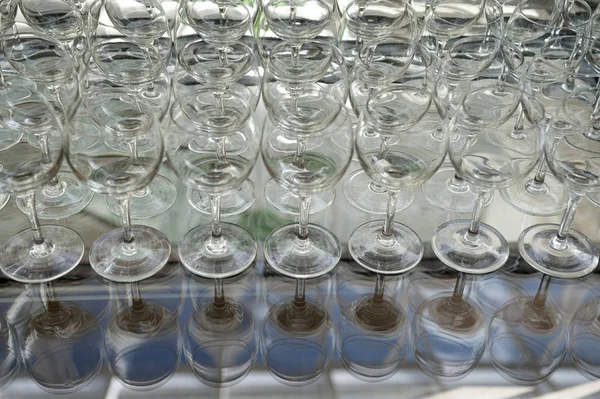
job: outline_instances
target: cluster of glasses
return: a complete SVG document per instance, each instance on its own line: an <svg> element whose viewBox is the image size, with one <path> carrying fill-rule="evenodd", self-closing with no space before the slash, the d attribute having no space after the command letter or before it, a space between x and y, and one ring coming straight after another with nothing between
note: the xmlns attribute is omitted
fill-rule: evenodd
<svg viewBox="0 0 600 399"><path fill-rule="evenodd" d="M393 0L355 0L347 4L317 0L266 1L248 4L240 0L98 0L87 2L64 0L0 0L0 31L4 62L0 71L0 193L15 195L20 209L29 217L31 228L8 239L0 254L0 268L8 278L27 283L44 283L66 275L82 260L85 245L77 232L63 226L39 224L39 218L59 219L80 211L91 201L92 193L105 194L107 207L120 215L123 227L103 234L90 248L89 263L100 276L114 282L135 283L158 273L169 260L172 245L159 230L130 221L160 215L173 205L177 192L172 182L157 174L164 158L187 189L190 204L213 221L190 230L178 243L178 259L191 274L214 280L215 297L204 305L201 322L216 322L215 334L245 328L241 302L223 297L223 282L249 269L257 259L258 244L250 231L220 218L241 213L254 203L257 191L249 177L260 153L272 180L264 188L268 204L285 213L299 215L299 222L278 227L264 239L264 259L275 272L296 280L295 297L271 308L263 329L317 331L330 323L329 315L305 297L305 282L328 275L339 263L343 250L339 239L325 227L309 223L309 215L327 208L335 200L334 186L342 180L355 155L361 168L348 175L342 188L352 206L386 218L359 225L348 240L348 253L361 268L377 275L376 293L359 299L343 317L349 322L372 326L374 332L399 327L401 313L384 294L384 277L408 272L421 262L425 247L415 230L394 220L396 212L410 206L419 185L431 204L451 212L472 212L472 218L447 221L436 229L430 244L437 258L459 274L453 294L426 302L413 324L417 364L436 376L426 349L462 329L473 330L475 348L484 348L487 330L463 292L466 274L482 275L498 271L509 259L509 244L497 229L480 221L497 188L504 199L526 214L543 216L565 213L560 224L540 224L525 229L518 240L519 253L526 262L545 275L537 298L516 303L527 317L546 311L544 290L551 278L581 278L596 269L599 252L589 238L570 228L583 195L600 203L599 125L600 99L597 88L600 11L592 12L586 1L519 0L505 17L509 5L492 0L434 0L421 14L408 2ZM257 120L257 107L265 104L265 120ZM457 366L456 379L466 373Z"/></svg>

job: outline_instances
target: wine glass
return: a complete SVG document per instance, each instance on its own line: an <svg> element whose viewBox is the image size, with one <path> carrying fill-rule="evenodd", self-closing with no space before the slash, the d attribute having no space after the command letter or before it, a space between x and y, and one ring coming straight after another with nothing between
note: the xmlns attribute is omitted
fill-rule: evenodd
<svg viewBox="0 0 600 399"><path fill-rule="evenodd" d="M141 295L139 283L124 283L125 292L120 295L127 299L125 306L117 307L113 316L105 331L105 341L104 345L107 362L113 374L123 386L133 390L152 390L166 383L176 371L179 366L182 352L181 337L179 329L177 315L170 312L159 303L151 300L144 300Z"/></svg>
<svg viewBox="0 0 600 399"><path fill-rule="evenodd" d="M84 105L79 108L74 118L80 128L79 135L100 135L100 140L94 145L87 148L78 148L71 133L66 140L66 156L77 177L88 185L91 190L97 193L111 195L116 198L119 206L122 227L110 231L104 234L95 241L90 250L90 264L98 274L107 280L121 282L132 282L142 280L155 274L167 263L171 250L170 242L160 231L148 226L131 224L129 205L131 194L147 186L156 174L163 157L163 141L158 120L151 110L129 99L109 97L100 102L93 95L89 98L84 98ZM106 140L115 134L128 143L127 150L117 150L107 145ZM143 147L137 147L138 136L142 135L153 144ZM104 124L98 125L97 120L102 120Z"/></svg>
<svg viewBox="0 0 600 399"><path fill-rule="evenodd" d="M31 228L18 233L6 241L0 250L0 268L6 276L17 281L27 283L51 281L71 271L80 261L84 252L84 242L77 232L63 226L48 225L40 226L35 205L35 191L56 176L63 157L62 125L51 107L39 93L21 87L7 96L0 96L0 125L4 136L22 136L24 132L34 135L38 141L37 148L23 141L10 148L2 151L1 161L3 167L0 171L0 192L16 194L17 201L26 212Z"/></svg>
<svg viewBox="0 0 600 399"><path fill-rule="evenodd" d="M405 187L413 187L421 184L434 174L445 158L446 152L446 141L435 138L433 132L440 129L442 121L433 102L433 95L426 89L399 85L372 93L355 132L356 150L362 167L372 180L386 189L388 193L388 204L385 220L370 221L356 228L348 240L349 251L354 260L363 267L376 273L389 274L397 274L407 272L418 264L423 254L423 246L417 234L407 226L394 221L398 191Z"/></svg>
<svg viewBox="0 0 600 399"><path fill-rule="evenodd" d="M385 289L384 274L377 274L375 289L372 294L361 295L357 297L345 308L340 304L342 312L342 319L338 328L338 350L341 355L344 366L347 370L358 378L368 381L381 381L391 377L401 366L409 350L410 336L410 327L407 314L399 303L389 293L384 293Z"/></svg>
<svg viewBox="0 0 600 399"><path fill-rule="evenodd" d="M104 352L103 348L104 338L98 322L91 313L72 303L65 301L60 301L51 283L40 284L41 307L33 313L22 334L21 347L21 356L23 364L29 375L43 390L55 394L66 394L76 392L91 383L100 370L104 359Z"/></svg>
<svg viewBox="0 0 600 399"><path fill-rule="evenodd" d="M260 96L260 74L258 68L258 61L251 48L243 43L230 43L227 47L226 58L220 60L214 44L200 40L196 40L184 46L178 55L178 65L176 69L176 78L173 84L175 95L199 99L203 103L214 103L213 91L224 89L231 93L235 92L237 97L243 98L248 105L241 108L253 113L257 106ZM239 214L250 208L256 200L256 190L254 184L249 178L238 186L221 194L221 214L225 217ZM204 214L211 215L210 200L210 194L204 191L188 188L187 193L188 201L195 209ZM195 141L190 141L190 149L196 150Z"/></svg>
<svg viewBox="0 0 600 399"><path fill-rule="evenodd" d="M522 0L517 3L516 6L507 22L505 29L505 37L510 41L522 48L526 42L533 41L550 32L556 25L561 12L561 7L557 6L563 2L539 0Z"/></svg>
<svg viewBox="0 0 600 399"><path fill-rule="evenodd" d="M335 333L331 317L325 308L305 298L305 279L298 279L293 300L284 300L270 307L263 323L261 341L261 354L266 366L275 379L286 385L299 386L311 384L320 378L326 371L333 357L335 345Z"/></svg>
<svg viewBox="0 0 600 399"><path fill-rule="evenodd" d="M508 381L522 385L536 385L548 379L558 368L565 357L567 345L567 323L551 300L547 298L548 289L551 278L544 274L535 297L522 296L511 299L496 311L490 322L487 344L487 348L493 365L497 372Z"/></svg>
<svg viewBox="0 0 600 399"><path fill-rule="evenodd" d="M422 371L433 378L443 381L457 381L469 374L478 364L484 352L487 333L484 317L478 305L464 295L465 286L467 277L465 273L459 272L455 287L451 295L440 294L426 301L417 309L413 318L412 327L413 344L415 348L415 357L417 365Z"/></svg>
<svg viewBox="0 0 600 399"><path fill-rule="evenodd" d="M544 116L544 108L532 96L515 87L505 84L499 86L495 83L485 85L469 92L465 97L448 126L448 151L453 165L459 174L468 182L477 188L478 196L471 220L454 220L444 223L437 228L432 238L432 248L437 257L447 265L459 271L474 274L485 274L495 271L505 263L509 254L507 242L499 232L491 226L481 223L482 212L486 194L493 189L507 187L517 182L532 170L539 160L542 152L543 138L541 126ZM519 105L524 110L523 137L515 138L510 134L519 113Z"/></svg>
<svg viewBox="0 0 600 399"><path fill-rule="evenodd" d="M569 332L569 351L575 367L585 376L597 378L600 376L597 346L599 333L599 323L598 312L600 299L596 298L582 304L572 318L570 323Z"/></svg>
<svg viewBox="0 0 600 399"><path fill-rule="evenodd" d="M230 386L240 382L251 370L255 362L258 349L254 318L252 314L252 307L227 292L227 280L218 278L213 281L204 281L207 286L210 282L214 287L214 293L206 303L202 297L201 302L189 318L185 333L184 352L191 369L198 379L209 386L222 387Z"/></svg>
<svg viewBox="0 0 600 399"><path fill-rule="evenodd" d="M598 261L598 251L590 239L578 232L570 228L579 202L586 193L600 190L600 171L596 161L600 152L600 143L587 137L584 133L588 128L596 99L596 90L581 90L574 93L566 98L549 123L548 135L544 148L547 163L554 176L564 185L569 193L568 204L560 224L540 224L529 227L521 233L518 241L519 253L531 266L548 275L561 278L575 278L584 276L590 273L596 268Z"/></svg>
<svg viewBox="0 0 600 399"><path fill-rule="evenodd" d="M180 5L181 9L180 14L183 20L197 32L201 37L207 41L218 44L218 52L227 51L227 45L237 41L249 30L251 22L251 14L244 1L238 0L217 1L213 0L183 0Z"/></svg>
<svg viewBox="0 0 600 399"><path fill-rule="evenodd" d="M345 62L339 49L327 42L317 40L303 43L299 46L296 66L290 63L292 46L285 42L273 46L264 74L262 88L264 102L269 112L298 115L293 123L308 127L312 125L317 129L323 128L336 118L348 96L347 73ZM298 214L300 207L300 201L297 195L279 184L274 179L270 179L265 186L264 192L267 203L283 214ZM335 190L332 188L314 195L311 202L311 214L321 212L332 204L335 198Z"/></svg>
<svg viewBox="0 0 600 399"><path fill-rule="evenodd" d="M295 121L296 114L277 114L271 109L264 122L261 149L264 162L271 176L282 186L298 195L300 199L300 222L284 225L272 231L265 240L264 245L265 261L279 273L294 278L311 278L331 271L337 264L341 256L341 245L336 236L326 228L308 223L312 194L330 189L341 179L351 161L353 140L347 140L350 125L347 111L342 109L333 123L321 130L315 129L303 129Z"/></svg>
<svg viewBox="0 0 600 399"><path fill-rule="evenodd" d="M258 131L248 109L248 104L234 92L220 91L219 101L213 97L212 102L208 99L203 103L196 99L190 102L186 96L173 103L166 140L168 161L186 187L210 193L212 224L199 226L189 231L181 240L179 246L179 260L191 273L210 278L225 278L239 273L248 268L255 260L257 249L256 241L250 233L241 227L231 223L221 222L220 206L221 194L233 189L244 181L250 173L257 159L259 147Z"/></svg>
<svg viewBox="0 0 600 399"><path fill-rule="evenodd" d="M589 42L587 38L576 35L563 34L558 30L559 35L548 38L543 45L538 55L528 68L524 76L526 86L533 95L543 102L548 115L552 115L557 107L569 94L567 81L579 66L589 47ZM568 197L567 192L559 181L551 175L547 175L547 163L543 158L535 170L522 182L510 187L501 190L502 197L511 205L523 213L536 216L547 216L559 214L565 209ZM519 131L521 127L515 127L514 135Z"/></svg>

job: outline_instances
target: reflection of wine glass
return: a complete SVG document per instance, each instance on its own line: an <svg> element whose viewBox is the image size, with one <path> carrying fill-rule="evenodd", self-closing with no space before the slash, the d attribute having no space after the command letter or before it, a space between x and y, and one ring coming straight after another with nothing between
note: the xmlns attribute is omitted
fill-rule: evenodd
<svg viewBox="0 0 600 399"><path fill-rule="evenodd" d="M492 362L498 373L509 381L524 385L536 385L548 379L559 367L566 354L567 328L564 318L552 302L546 298L551 278L545 274L542 279L537 293L534 298L528 297L518 297L510 300L497 310L490 322L487 346Z"/></svg>
<svg viewBox="0 0 600 399"><path fill-rule="evenodd" d="M0 363L0 389L2 389L8 385L18 372L20 363L19 356L19 346L17 334L14 328L4 317L0 317L0 359L2 359Z"/></svg>
<svg viewBox="0 0 600 399"><path fill-rule="evenodd" d="M188 322L185 334L184 351L189 365L193 372L200 380L208 385L217 387L230 386L239 382L250 372L256 359L257 349L257 341L254 321L251 308L245 303L226 295L224 280L217 277L214 281L214 297L207 303L203 303L195 309Z"/></svg>
<svg viewBox="0 0 600 399"><path fill-rule="evenodd" d="M304 280L298 278L294 300L285 300L271 307L265 318L262 330L261 347L262 357L270 373L279 381L288 385L299 386L309 384L319 379L325 372L332 359L335 345L335 335L331 319L325 308L307 300L304 295Z"/></svg>
<svg viewBox="0 0 600 399"><path fill-rule="evenodd" d="M351 301L347 307L342 307L342 303L338 302L342 310L342 319L339 326L337 344L345 368L360 379L364 379L368 381L380 381L391 377L403 363L409 348L410 338L410 328L407 315L400 305L389 293L384 295L384 274L377 274L374 294L360 294Z"/></svg>
<svg viewBox="0 0 600 399"><path fill-rule="evenodd" d="M76 305L68 302L60 302L57 298L52 285L48 283L40 286L40 291L43 305L31 318L22 335L21 352L24 366L31 378L44 390L53 393L72 393L83 388L92 381L99 371L103 361L103 336L99 324L92 314Z"/></svg>
<svg viewBox="0 0 600 399"><path fill-rule="evenodd" d="M583 375L590 376L596 378L600 378L600 361L598 347L600 340L600 320L599 316L600 302L600 298L596 298L582 304L574 315L571 321L569 333L569 350L575 366Z"/></svg>
<svg viewBox="0 0 600 399"><path fill-rule="evenodd" d="M138 283L128 283L126 287L127 305L123 308L118 308L105 333L105 341L106 358L113 374L127 388L135 390L151 390L167 382L174 373L179 365L181 354L181 337L178 326L177 315L172 313L156 302L142 299Z"/></svg>

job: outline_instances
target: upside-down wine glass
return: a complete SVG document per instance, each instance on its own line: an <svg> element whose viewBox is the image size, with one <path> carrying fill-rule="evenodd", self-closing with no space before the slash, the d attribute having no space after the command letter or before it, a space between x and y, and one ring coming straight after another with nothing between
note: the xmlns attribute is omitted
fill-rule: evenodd
<svg viewBox="0 0 600 399"><path fill-rule="evenodd" d="M63 157L63 128L53 109L39 93L19 88L13 95L0 97L0 125L3 136L22 136L24 132L35 135L38 140L37 148L22 140L13 148L2 151L2 168L0 172L0 193L15 193L30 222L30 229L19 232L4 243L0 252L0 268L7 277L20 282L29 283L51 281L64 275L76 267L83 255L84 245L82 238L74 231L66 227L52 225L40 226L35 205L35 191L55 177Z"/></svg>
<svg viewBox="0 0 600 399"><path fill-rule="evenodd" d="M600 362L598 358L598 347L600 332L600 321L599 314L600 298L595 298L587 302L583 303L572 317L569 330L569 351L575 367L584 375L589 377L600 378Z"/></svg>
<svg viewBox="0 0 600 399"><path fill-rule="evenodd" d="M233 189L247 179L257 159L259 148L258 131L248 109L249 105L235 93L225 90L220 93L218 102L213 98L212 103L202 107L196 107L204 104L191 100L185 96L177 100L172 106L167 138L167 159L177 175L188 188L210 192L212 222L192 229L179 241L179 260L190 272L206 278L224 278L238 274L251 266L255 259L257 251L257 244L252 234L240 226L230 223L221 222L220 204L221 194ZM236 111L223 113L223 109ZM205 111L212 106L212 112ZM203 123L203 127L198 126L199 122ZM195 149L191 148L193 142Z"/></svg>
<svg viewBox="0 0 600 399"><path fill-rule="evenodd" d="M303 128L320 130L337 117L347 99L348 93L348 79L345 61L340 50L328 42L314 40L300 44L297 56L297 64L293 65L289 62L293 49L290 43L284 42L272 47L263 80L263 100L269 112L291 115L290 120L295 124L303 126ZM269 204L282 213L297 215L300 209L300 201L296 194L277 183L276 179L270 179L265 186L265 199ZM311 201L311 213L320 212L332 204L335 198L335 190L331 188L314 195Z"/></svg>
<svg viewBox="0 0 600 399"><path fill-rule="evenodd" d="M66 82L76 74L75 61L59 42L46 39L34 32L27 26L19 21L12 25L12 33L2 36L2 43L7 59L17 72L46 87L49 93L49 99L61 114L63 119L70 117L72 110L78 103L77 78L73 85ZM47 184L37 191L36 208L40 219L62 219L82 211L92 201L93 193L73 175L71 171L61 171ZM75 86L75 93L65 93L61 89L68 85ZM35 134L28 137L32 145L37 145ZM76 99L63 102L62 98L70 96ZM89 143L77 143L85 145Z"/></svg>
<svg viewBox="0 0 600 399"><path fill-rule="evenodd" d="M554 176L565 186L569 193L569 199L567 207L560 224L540 224L529 227L520 234L518 245L520 254L531 266L549 276L561 278L577 278L587 275L596 268L598 261L598 251L591 240L583 234L571 228L579 202L586 193L600 191L600 167L597 161L600 150L600 142L590 139L585 135L590 123L589 115L593 113L596 100L596 90L587 90L577 91L565 99L549 123L548 133L544 148L547 163Z"/></svg>
<svg viewBox="0 0 600 399"><path fill-rule="evenodd" d="M400 274L408 271L417 265L423 254L422 242L415 232L407 226L394 221L398 192L404 188L417 186L434 174L445 158L446 152L446 142L433 137L433 132L441 127L442 121L433 102L433 95L425 88L415 88L399 85L375 92L371 95L355 132L356 150L361 165L367 175L387 190L388 202L385 220L370 221L357 227L348 240L349 251L354 260L365 269L382 274Z"/></svg>
<svg viewBox="0 0 600 399"><path fill-rule="evenodd" d="M157 116L149 108L140 108L140 104L130 100L110 98L100 101L87 93L84 96L84 105L80 106L74 118L82 136L87 134L100 135L100 140L93 146L82 149L73 144L71 133L66 141L67 158L77 177L88 185L91 190L97 193L115 196L118 202L122 227L106 232L94 242L90 250L89 260L92 267L98 274L109 281L124 282L135 282L154 275L167 263L171 250L171 245L163 233L149 226L131 224L129 203L132 193L147 186L155 176L163 157L163 141ZM114 134L129 144L127 150L118 150L106 145ZM142 134L153 144L138 148L138 137ZM96 120L105 121L102 126L97 124Z"/></svg>
<svg viewBox="0 0 600 399"><path fill-rule="evenodd" d="M335 235L326 228L308 223L312 195L332 188L342 177L349 165L352 156L354 139L348 140L348 134L346 130L351 128L348 112L343 108L335 120L323 128L313 128L303 129L303 124L296 123L296 115L286 113L282 114L270 109L264 123L261 149L264 162L271 176L277 183L298 195L300 199L300 223L287 224L276 229L267 236L264 243L264 251L265 259L273 269L285 275L297 278L311 278L331 271L337 264L341 256L341 244Z"/></svg>
<svg viewBox="0 0 600 399"><path fill-rule="evenodd" d="M481 222L482 212L486 194L493 189L506 187L516 183L534 168L542 153L543 137L541 125L544 117L544 107L530 95L515 87L506 84L501 86L494 83L485 85L469 92L465 97L448 126L448 152L453 165L460 175L478 190L478 196L471 220L453 220L442 224L436 229L431 242L433 251L442 262L460 272L475 274L486 274L496 270L508 260L509 250L506 240L495 228ZM519 114L520 105L526 111L522 138L514 138L510 133Z"/></svg>
<svg viewBox="0 0 600 399"><path fill-rule="evenodd" d="M543 101L548 115L553 114L557 104L561 104L565 97L569 95L568 80L579 66L589 47L589 39L577 35L563 34L558 30L557 35L546 39L538 55L529 67L524 75L526 88L536 97ZM546 173L548 163L543 158L534 172L523 181L504 189L500 193L507 202L520 211L526 214L536 216L549 216L561 213L567 205L568 193L562 184L554 177Z"/></svg>

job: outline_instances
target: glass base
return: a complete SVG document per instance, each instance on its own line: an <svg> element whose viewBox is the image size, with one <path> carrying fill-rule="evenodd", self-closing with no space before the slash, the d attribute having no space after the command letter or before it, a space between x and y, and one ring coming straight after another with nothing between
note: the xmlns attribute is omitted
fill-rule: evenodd
<svg viewBox="0 0 600 399"><path fill-rule="evenodd" d="M373 184L373 182L363 170L358 170L349 175L344 182L343 189L344 195L350 204L354 207L362 211L373 214L387 214L388 194L387 190L382 187ZM396 212L406 209L412 204L415 198L415 190L412 188L407 188L400 191L396 204Z"/></svg>
<svg viewBox="0 0 600 399"><path fill-rule="evenodd" d="M167 238L159 231L149 226L133 225L130 230L134 241L130 244L123 242L123 228L114 229L104 234L95 241L90 250L90 263L93 269L102 277L110 281L119 282L137 282L152 276L162 269L167 262L171 251L171 246Z"/></svg>
<svg viewBox="0 0 600 399"><path fill-rule="evenodd" d="M465 182L464 191L458 190L453 190L449 187L449 183L456 173L454 168L442 168L435 173L431 178L422 185L422 192L429 203L443 210L452 212L463 213L468 213L472 212L476 201L477 193ZM492 201L494 196L491 192L483 206L488 206Z"/></svg>
<svg viewBox="0 0 600 399"><path fill-rule="evenodd" d="M436 229L431 242L432 248L437 257L445 264L457 271L472 274L486 274L496 271L506 263L509 255L509 247L504 237L495 228L481 222L478 235L469 235L470 220L452 220L441 225Z"/></svg>
<svg viewBox="0 0 600 399"><path fill-rule="evenodd" d="M393 228L393 235L389 236L382 235L383 220L366 222L358 227L349 238L348 245L349 251L353 259L360 265L366 269L380 274L400 274L409 271L419 263L423 255L423 245L418 235L410 228L395 221Z"/></svg>
<svg viewBox="0 0 600 399"><path fill-rule="evenodd" d="M595 192L593 193L588 193L586 196L594 205L599 206L600 206L600 192Z"/></svg>
<svg viewBox="0 0 600 399"><path fill-rule="evenodd" d="M315 278L323 275L334 269L341 257L341 244L335 235L327 229L318 225L308 224L308 238L303 240L298 237L299 225L294 223L281 226L270 233L264 241L264 254L266 262L276 271L285 276L301 279Z"/></svg>
<svg viewBox="0 0 600 399"><path fill-rule="evenodd" d="M221 217L227 217L237 215L242 213L249 209L256 201L256 196L255 185L250 179L246 179L242 184L231 190L221 195ZM188 188L187 193L187 199L192 207L202 214L211 215L210 200L210 193L195 190Z"/></svg>
<svg viewBox="0 0 600 399"><path fill-rule="evenodd" d="M568 193L563 184L550 174L546 174L544 181L538 190L531 183L537 171L534 171L528 175L526 179L510 187L501 190L500 193L503 199L512 206L524 214L535 216L550 216L562 213L566 207L568 199Z"/></svg>
<svg viewBox="0 0 600 399"><path fill-rule="evenodd" d="M177 196L177 191L175 185L168 179L160 175L156 175L146 188L132 193L130 200L130 215L132 219L148 219L159 215L165 212L175 203ZM111 196L106 196L105 201L107 208L114 214L119 215L119 211L116 199Z"/></svg>
<svg viewBox="0 0 600 399"><path fill-rule="evenodd" d="M257 253L257 243L251 233L239 226L229 223L221 222L221 236L213 238L211 225L205 225L194 228L184 235L179 244L179 258L184 267L192 273L199 276L213 279L230 277L238 274L250 267L255 260Z"/></svg>
<svg viewBox="0 0 600 399"><path fill-rule="evenodd" d="M264 193L267 203L280 212L285 214L298 215L300 212L300 201L298 196L278 184L272 179L270 179L265 186ZM310 215L315 214L327 209L334 201L336 196L335 190L331 189L323 192L311 195Z"/></svg>
<svg viewBox="0 0 600 399"><path fill-rule="evenodd" d="M65 275L78 265L84 254L84 243L79 234L72 230L62 226L47 225L41 227L41 232L47 245L38 247L34 244L32 231L28 229L16 234L6 242L1 252L0 261L0 268L6 276L16 281L24 283L40 283L52 281ZM44 250L48 251L44 256Z"/></svg>
<svg viewBox="0 0 600 399"><path fill-rule="evenodd" d="M560 278L579 278L587 275L595 269L598 263L599 257L598 251L592 242L584 235L574 230L570 231L566 240L562 242L564 249L560 250L554 249L551 244L556 237L559 227L555 224L540 224L528 228L522 232L518 242L519 251L522 257L535 269L549 276Z"/></svg>
<svg viewBox="0 0 600 399"><path fill-rule="evenodd" d="M93 198L93 192L83 183L78 180L72 173L66 172L59 172L57 175L60 187L57 189L61 192L55 195L50 191L54 188L48 185L44 186L36 191L35 200L36 211L39 219L63 219L78 213L87 207ZM26 212L19 207L24 214Z"/></svg>
<svg viewBox="0 0 600 399"><path fill-rule="evenodd" d="M4 208L8 203L10 199L10 195L2 194L0 194L0 209Z"/></svg>

